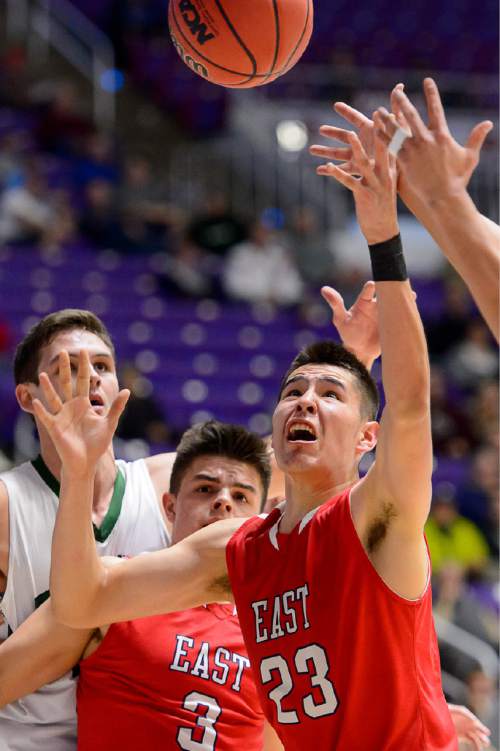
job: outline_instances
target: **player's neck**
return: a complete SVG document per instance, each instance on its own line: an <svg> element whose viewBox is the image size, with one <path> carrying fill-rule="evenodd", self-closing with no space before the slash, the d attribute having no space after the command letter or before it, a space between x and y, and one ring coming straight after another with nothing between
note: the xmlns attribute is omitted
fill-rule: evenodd
<svg viewBox="0 0 500 751"><path fill-rule="evenodd" d="M94 484L94 489L93 508L101 507L104 501L108 502L111 497L116 475L115 460L111 444L109 449L101 458L97 466ZM59 481L61 480L61 471L62 465L58 454L51 439L44 432L40 431L40 454L45 464L53 476Z"/></svg>
<svg viewBox="0 0 500 751"><path fill-rule="evenodd" d="M329 475L319 478L317 474L309 476L300 475L286 477L286 502L283 515L280 524L280 532L290 533L294 528L308 512L321 505L351 486L360 478L356 472L351 476L335 477Z"/></svg>

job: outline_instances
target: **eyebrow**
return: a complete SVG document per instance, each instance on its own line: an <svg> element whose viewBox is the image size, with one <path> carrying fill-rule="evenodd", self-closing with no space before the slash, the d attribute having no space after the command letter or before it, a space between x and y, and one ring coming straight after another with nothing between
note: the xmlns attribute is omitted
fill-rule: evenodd
<svg viewBox="0 0 500 751"><path fill-rule="evenodd" d="M219 483L220 481L218 477L212 476L205 473L197 473L193 479L196 480L203 480L215 483ZM237 487L245 489L255 493L257 492L256 488L252 485L240 482L232 483L232 487Z"/></svg>
<svg viewBox="0 0 500 751"><path fill-rule="evenodd" d="M343 382L331 376L320 376L318 379L319 381L332 383L340 388L344 391L346 391L346 387ZM283 389L286 389L289 385L298 381L304 381L308 383L309 379L302 375L298 375L289 379L286 383Z"/></svg>
<svg viewBox="0 0 500 751"><path fill-rule="evenodd" d="M90 355L90 358L93 359L99 358L101 359L105 358L112 361L112 357L110 353L98 353ZM68 352L70 360L78 358L79 354L78 352ZM49 366L50 366L59 359L60 352L49 361Z"/></svg>

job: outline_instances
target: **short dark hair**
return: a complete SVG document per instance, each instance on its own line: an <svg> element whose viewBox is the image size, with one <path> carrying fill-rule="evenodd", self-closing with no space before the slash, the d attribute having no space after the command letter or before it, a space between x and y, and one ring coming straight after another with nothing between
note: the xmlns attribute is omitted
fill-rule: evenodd
<svg viewBox="0 0 500 751"><path fill-rule="evenodd" d="M361 397L362 414L372 420L376 419L380 403L380 399L377 385L364 365L358 360L356 356L342 345L329 340L322 340L314 343L301 350L296 356L289 367L281 382L279 394L280 398L287 381L292 372L304 365L315 364L325 364L338 366L354 374Z"/></svg>
<svg viewBox="0 0 500 751"><path fill-rule="evenodd" d="M64 309L47 315L30 329L28 333L19 344L16 349L14 360L14 376L16 385L23 383L34 383L38 385L38 371L41 351L59 333L75 329L82 329L95 334L109 347L115 360L115 353L114 346L109 333L103 322L91 311L76 309Z"/></svg>
<svg viewBox="0 0 500 751"><path fill-rule="evenodd" d="M198 424L185 431L177 447L177 452L170 479L170 491L174 496L178 494L182 481L191 464L200 456L219 456L245 463L253 467L258 473L262 483L262 502L266 500L271 474L271 467L268 447L263 439L243 427L214 420L210 420L203 423Z"/></svg>

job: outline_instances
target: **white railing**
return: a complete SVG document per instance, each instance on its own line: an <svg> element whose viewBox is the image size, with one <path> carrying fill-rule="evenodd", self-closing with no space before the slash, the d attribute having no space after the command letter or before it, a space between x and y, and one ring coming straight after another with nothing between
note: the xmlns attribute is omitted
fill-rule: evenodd
<svg viewBox="0 0 500 751"><path fill-rule="evenodd" d="M9 40L23 40L26 44L31 58L35 61L43 61L50 48L54 49L85 77L89 80L93 88L93 113L96 124L110 129L114 127L116 110L114 92L103 87L102 76L106 70L114 71L115 59L113 47L108 37L68 0L6 0L7 15L6 20L6 32Z"/></svg>

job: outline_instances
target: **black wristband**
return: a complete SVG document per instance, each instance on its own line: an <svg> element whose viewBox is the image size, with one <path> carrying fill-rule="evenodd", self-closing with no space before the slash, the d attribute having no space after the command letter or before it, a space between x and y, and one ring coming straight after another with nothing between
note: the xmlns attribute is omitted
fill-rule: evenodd
<svg viewBox="0 0 500 751"><path fill-rule="evenodd" d="M375 282L390 281L406 281L408 277L400 233L394 237L386 241L377 244L369 245L369 249L372 268L373 279Z"/></svg>

